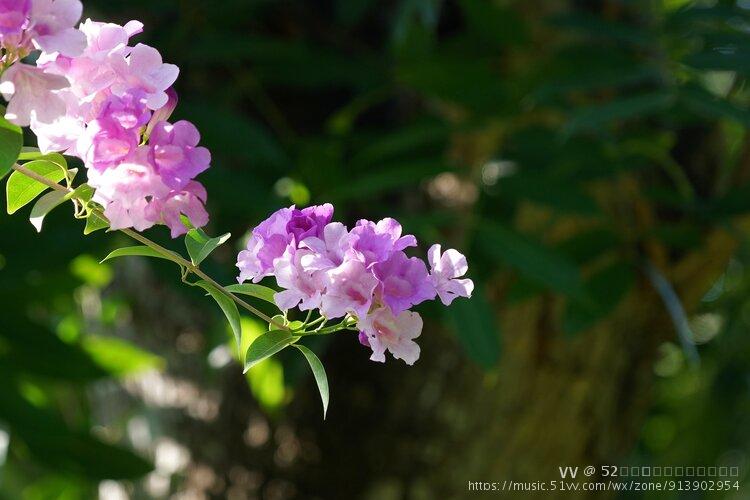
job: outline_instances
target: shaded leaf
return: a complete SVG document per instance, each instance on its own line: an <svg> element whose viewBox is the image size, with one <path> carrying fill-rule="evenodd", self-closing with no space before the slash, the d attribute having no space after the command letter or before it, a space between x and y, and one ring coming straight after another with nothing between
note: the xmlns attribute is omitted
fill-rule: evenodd
<svg viewBox="0 0 750 500"><path fill-rule="evenodd" d="M241 345L242 333L239 311L234 301L213 285L203 280L201 280L195 283L195 285L200 287L207 291L210 296L215 300L222 310L225 315L235 337L236 342L239 347Z"/></svg>
<svg viewBox="0 0 750 500"><path fill-rule="evenodd" d="M31 213L29 218L32 225L36 228L37 232L41 232L43 221L47 214L52 210L64 202L67 198L67 193L60 191L52 191L39 198L32 208Z"/></svg>
<svg viewBox="0 0 750 500"><path fill-rule="evenodd" d="M583 285L578 268L561 253L513 230L489 221L485 221L478 233L478 241L481 247L488 256L503 262L516 269L528 278L555 291L572 296L582 296L584 292Z"/></svg>
<svg viewBox="0 0 750 500"><path fill-rule="evenodd" d="M295 347L302 352L311 368L319 391L323 407L323 418L325 419L329 402L329 386L327 376L323 365L319 358L308 348L299 344L294 344Z"/></svg>
<svg viewBox="0 0 750 500"><path fill-rule="evenodd" d="M635 278L632 268L627 262L617 261L592 274L586 282L587 296L591 298L585 302L572 300L568 303L563 318L563 331L567 334L574 334L589 328L612 312L632 286Z"/></svg>
<svg viewBox="0 0 750 500"><path fill-rule="evenodd" d="M478 286L470 299L456 299L449 307L444 309L444 315L452 326L461 344L471 359L486 369L494 367L499 360L501 351L500 338L501 334L499 326L495 320L494 314L480 286Z"/></svg>
<svg viewBox="0 0 750 500"><path fill-rule="evenodd" d="M620 98L602 104L586 107L575 111L564 128L564 134L568 136L582 130L594 130L613 122L638 117L647 116L664 109L672 104L674 97L670 92L658 91L633 97Z"/></svg>

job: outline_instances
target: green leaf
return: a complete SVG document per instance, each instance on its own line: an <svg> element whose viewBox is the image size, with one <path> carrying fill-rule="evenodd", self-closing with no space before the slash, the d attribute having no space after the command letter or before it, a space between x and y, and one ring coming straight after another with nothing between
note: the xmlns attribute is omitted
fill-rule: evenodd
<svg viewBox="0 0 750 500"><path fill-rule="evenodd" d="M97 211L92 211L86 219L86 224L84 230L84 235L90 234L98 230L105 229L109 227L109 222L100 216Z"/></svg>
<svg viewBox="0 0 750 500"><path fill-rule="evenodd" d="M294 344L295 347L302 352L311 368L320 394L323 407L323 418L325 419L329 402L329 386L327 376L323 365L319 358L308 348L299 344Z"/></svg>
<svg viewBox="0 0 750 500"><path fill-rule="evenodd" d="M750 126L750 111L739 107L727 100L713 95L705 90L699 88L683 89L679 97L682 102L690 109L697 114L710 118L727 118L737 122L746 127Z"/></svg>
<svg viewBox="0 0 750 500"><path fill-rule="evenodd" d="M488 2L484 0L460 0L459 5L464 16L471 35L476 37L491 49L504 48L508 45L521 45L527 42L528 36L528 29L517 9L499 6L496 2Z"/></svg>
<svg viewBox="0 0 750 500"><path fill-rule="evenodd" d="M190 229L185 236L185 244L189 255L193 264L197 266L212 252L219 246L224 243L230 238L231 234L227 233L221 236L212 238L207 235L202 229Z"/></svg>
<svg viewBox="0 0 750 500"><path fill-rule="evenodd" d="M448 322L452 325L459 340L470 358L484 368L489 369L495 366L499 360L501 351L500 340L500 329L495 320L494 313L482 291L481 287L477 287L470 299L457 299L447 308L443 310Z"/></svg>
<svg viewBox="0 0 750 500"><path fill-rule="evenodd" d="M117 249L108 254L101 262L102 263L115 258L127 256L138 256L158 258L173 261L173 260L166 256L149 247L144 245L145 246L130 246Z"/></svg>
<svg viewBox="0 0 750 500"><path fill-rule="evenodd" d="M9 214L14 213L21 208L32 201L49 187L15 170L9 178L6 186L7 198L7 210ZM26 168L56 183L64 179L66 174L64 166L48 160L35 160L22 165Z"/></svg>
<svg viewBox="0 0 750 500"><path fill-rule="evenodd" d="M32 208L29 220L34 227L36 228L37 232L41 232L43 221L46 215L52 210L64 202L67 197L67 193L62 191L53 191L46 194L37 201Z"/></svg>
<svg viewBox="0 0 750 500"><path fill-rule="evenodd" d="M250 346L246 354L244 372L246 372L256 364L277 353L298 340L300 337L292 336L288 331L282 330L272 330L258 337Z"/></svg>
<svg viewBox="0 0 750 500"><path fill-rule="evenodd" d="M276 291L268 287L260 285L247 283L235 284L226 286L225 289L233 293L251 296L257 298L258 298L275 305L274 298Z"/></svg>
<svg viewBox="0 0 750 500"><path fill-rule="evenodd" d="M121 377L153 369L162 370L165 365L165 360L160 357L119 338L96 336L86 336L83 340L81 346L91 357L95 363L113 375Z"/></svg>
<svg viewBox="0 0 750 500"><path fill-rule="evenodd" d="M17 160L22 147L23 139L21 128L11 123L4 118L5 112L5 108L0 105L0 180L6 175Z"/></svg>
<svg viewBox="0 0 750 500"><path fill-rule="evenodd" d="M215 300L225 314L236 340L238 346L241 345L242 332L239 312L235 303L226 295L212 284L200 279L195 285L200 287L207 291L210 296Z"/></svg>
<svg viewBox="0 0 750 500"><path fill-rule="evenodd" d="M662 110L671 105L674 100L674 96L668 92L658 91L638 96L616 99L603 104L586 107L576 111L565 126L563 132L566 137L582 130L595 130L612 122L637 117L646 116Z"/></svg>
<svg viewBox="0 0 750 500"><path fill-rule="evenodd" d="M563 318L563 330L566 334L571 335L590 328L613 311L632 286L635 278L631 266L625 262L617 261L592 274L586 282L587 296L591 298L586 301L571 300L567 305Z"/></svg>
<svg viewBox="0 0 750 500"><path fill-rule="evenodd" d="M582 298L584 294L584 288L578 268L561 253L538 242L501 225L488 221L484 221L478 235L478 242L487 255L504 262L535 282L553 290L568 295Z"/></svg>

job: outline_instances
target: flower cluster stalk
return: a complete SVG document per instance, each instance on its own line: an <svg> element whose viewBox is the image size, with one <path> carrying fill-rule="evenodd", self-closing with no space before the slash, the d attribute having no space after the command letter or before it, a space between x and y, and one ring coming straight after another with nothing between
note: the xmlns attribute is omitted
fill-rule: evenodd
<svg viewBox="0 0 750 500"><path fill-rule="evenodd" d="M279 329L289 331L288 327L280 323L238 297L229 291L199 268L186 259L174 253L139 233L127 228L118 230L131 238L149 247L167 259L175 263L214 286L223 294L235 302L239 306L268 323ZM18 172L57 191L69 193L74 193L73 189L61 185L19 164L15 164L12 168ZM103 220L108 221L101 211L94 209L92 213ZM72 198L84 203L81 199L74 196Z"/></svg>

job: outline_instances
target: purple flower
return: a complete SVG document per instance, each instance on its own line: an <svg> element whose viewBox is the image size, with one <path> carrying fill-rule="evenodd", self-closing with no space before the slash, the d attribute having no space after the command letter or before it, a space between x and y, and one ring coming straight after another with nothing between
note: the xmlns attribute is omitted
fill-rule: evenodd
<svg viewBox="0 0 750 500"><path fill-rule="evenodd" d="M176 108L179 99L177 94L173 87L171 87L165 91L168 97L167 103L162 107L157 110L155 110L148 124L144 136L148 138L157 124L163 121L168 121L170 117Z"/></svg>
<svg viewBox="0 0 750 500"><path fill-rule="evenodd" d="M394 253L388 260L374 265L373 272L380 282L379 291L382 301L392 310L393 314L397 315L415 305L435 297L436 291L429 277L425 263L421 259L414 257L409 258L402 250Z"/></svg>
<svg viewBox="0 0 750 500"><path fill-rule="evenodd" d="M322 270L331 269L337 267L343 263L347 252L350 248L349 230L342 223L334 222L326 225L323 231L323 239L316 237L309 237L301 241L300 247L313 250L304 256L303 264L307 269Z"/></svg>
<svg viewBox="0 0 750 500"><path fill-rule="evenodd" d="M89 184L97 189L92 200L104 206L104 213L110 221L110 228L117 229L132 227L141 231L153 226L158 220L153 214L153 210L149 209L149 204L156 200L164 198L169 195L170 190L161 180L148 160L148 149L144 146L139 148L128 159L115 166L101 171L94 169L88 169Z"/></svg>
<svg viewBox="0 0 750 500"><path fill-rule="evenodd" d="M203 185L196 181L190 181L183 188L171 191L165 196L151 201L149 214L151 218L157 222L162 222L170 228L171 237L175 238L187 232L187 228L179 216L184 214L194 227L204 227L208 222L209 216L204 207L207 198L207 194Z"/></svg>
<svg viewBox="0 0 750 500"><path fill-rule="evenodd" d="M83 7L79 0L33 0L30 15L30 34L35 47L47 53L57 53L71 57L80 55L86 46L86 37L82 32L74 28L81 16Z"/></svg>
<svg viewBox="0 0 750 500"><path fill-rule="evenodd" d="M274 301L280 309L285 311L300 304L299 309L303 311L315 309L321 306L321 294L325 290L326 282L325 274L321 271L312 271L305 268L301 263L304 257L312 252L303 249L297 250L291 244L281 258L275 259L274 272L278 285L286 289L274 295Z"/></svg>
<svg viewBox="0 0 750 500"><path fill-rule="evenodd" d="M372 303L373 293L377 284L377 280L367 268L359 261L350 260L333 270L327 272L328 283L326 291L322 298L321 312L327 318L334 318L341 317L349 313L356 314L359 318L365 317Z"/></svg>
<svg viewBox="0 0 750 500"><path fill-rule="evenodd" d="M256 283L273 272L274 260L282 256L291 240L286 228L293 212L293 208L283 208L275 212L267 219L253 229L251 237L245 250L239 253L236 266L241 270L238 280L241 283L249 279Z"/></svg>
<svg viewBox="0 0 750 500"><path fill-rule="evenodd" d="M413 365L418 359L420 355L420 348L413 339L419 337L424 323L418 313L405 311L395 316L390 309L383 307L375 310L370 314L359 319L358 327L365 335L367 341L373 352L370 358L372 361L385 362L385 352L389 350L395 359L401 359L409 365ZM360 342L364 343L360 334Z"/></svg>
<svg viewBox="0 0 750 500"><path fill-rule="evenodd" d="M149 139L149 144L152 148L154 163L165 184L175 189L179 189L186 185L189 181L202 172L209 168L211 157L210 153L205 147L196 147L201 138L198 129L192 124L184 119L173 124L163 121L156 124Z"/></svg>
<svg viewBox="0 0 750 500"><path fill-rule="evenodd" d="M119 79L112 85L111 90L115 95L119 95L134 87L142 89L147 95L147 104L150 109L155 110L163 107L168 103L169 97L165 91L176 81L179 71L178 66L163 63L162 56L155 48L139 43L129 51L128 57L116 57L111 60L112 66Z"/></svg>
<svg viewBox="0 0 750 500"><path fill-rule="evenodd" d="M148 122L151 112L146 108L144 94L136 89L132 93L128 93L120 97L111 96L101 108L99 118L89 123L84 134L79 138L77 146L78 155L83 159L87 167L102 170L116 165L125 160L138 146L140 138L140 128Z"/></svg>
<svg viewBox="0 0 750 500"><path fill-rule="evenodd" d="M402 250L407 247L418 245L416 239L413 235L401 236L402 228L398 222L391 218L386 218L376 223L366 220L359 220L351 232L351 246L353 255L369 267L376 263L385 261L389 258L392 252Z"/></svg>
<svg viewBox="0 0 750 500"><path fill-rule="evenodd" d="M28 17L30 10L30 0L0 0L0 38L5 36L14 35L20 35L28 23Z"/></svg>
<svg viewBox="0 0 750 500"><path fill-rule="evenodd" d="M34 120L51 121L64 114L67 108L64 101L56 92L69 86L68 80L64 77L47 73L40 68L26 64L16 63L4 72L0 81L0 92L9 103L6 111L5 118L20 126L27 126Z"/></svg>
<svg viewBox="0 0 750 500"><path fill-rule="evenodd" d="M428 251L428 258L432 270L430 276L437 293L444 305L450 305L456 297L471 297L474 287L472 279L456 279L466 274L468 270L468 265L464 255L454 249L450 249L446 251L441 255L441 245L435 243Z"/></svg>
<svg viewBox="0 0 750 500"><path fill-rule="evenodd" d="M334 209L331 204L327 203L326 204L317 206L311 206L301 210L292 207L292 214L286 228L288 233L293 234L295 242L300 243L306 238L313 237L322 238L324 228L332 219Z"/></svg>

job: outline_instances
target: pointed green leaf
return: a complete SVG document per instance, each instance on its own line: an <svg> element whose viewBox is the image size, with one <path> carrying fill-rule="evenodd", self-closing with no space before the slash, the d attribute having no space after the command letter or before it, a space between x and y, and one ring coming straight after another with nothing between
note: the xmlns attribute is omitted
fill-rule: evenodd
<svg viewBox="0 0 750 500"><path fill-rule="evenodd" d="M245 358L245 364L244 371L246 372L256 364L265 359L277 353L298 340L299 337L290 335L289 331L279 330L274 330L260 336L252 343L247 352Z"/></svg>
<svg viewBox="0 0 750 500"><path fill-rule="evenodd" d="M46 215L52 210L64 202L67 197L67 193L62 191L53 191L46 194L37 201L32 208L30 216L30 223L36 228L37 232L41 232L43 221Z"/></svg>
<svg viewBox="0 0 750 500"><path fill-rule="evenodd" d="M329 402L329 386L327 376L323 365L319 358L308 348L299 344L293 345L302 352L311 368L320 394L323 407L323 418L325 419Z"/></svg>
<svg viewBox="0 0 750 500"><path fill-rule="evenodd" d="M84 235L90 234L98 230L105 229L109 227L109 223L99 215L99 213L93 210L86 219L86 224L84 230Z"/></svg>
<svg viewBox="0 0 750 500"><path fill-rule="evenodd" d="M10 215L32 201L40 194L49 188L45 185L15 170L9 178L6 186L7 198L7 210ZM35 160L22 165L26 168L54 182L59 182L65 178L66 174L65 168L59 164L48 160Z"/></svg>
<svg viewBox="0 0 750 500"><path fill-rule="evenodd" d="M567 304L563 317L562 326L564 333L571 335L590 328L613 311L625 295L631 288L635 279L631 266L627 262L617 261L592 274L586 281L585 285L588 291L587 296L591 299L583 302L572 300Z"/></svg>
<svg viewBox="0 0 750 500"><path fill-rule="evenodd" d="M224 313L228 321L236 340L238 346L241 345L242 332L239 312L235 303L225 294L213 285L203 280L202 280L195 283L195 285L200 287L207 291L220 307Z"/></svg>
<svg viewBox="0 0 750 500"><path fill-rule="evenodd" d="M246 295L258 298L275 305L274 298L276 291L268 287L260 285L248 283L244 283L242 284L235 284L224 287L229 291L238 294Z"/></svg>
<svg viewBox="0 0 750 500"><path fill-rule="evenodd" d="M131 246L117 249L108 254L100 263L103 263L114 258L129 256L139 256L159 258L172 261L169 257L165 256L153 249L147 246Z"/></svg>
<svg viewBox="0 0 750 500"><path fill-rule="evenodd" d="M185 244L189 255L193 264L198 265L219 246L227 241L232 234L227 233L218 237L210 238L205 232L200 229L190 229L185 236Z"/></svg>
<svg viewBox="0 0 750 500"><path fill-rule="evenodd" d="M452 325L459 340L470 358L485 369L493 368L497 363L501 355L500 329L495 319L494 313L482 291L482 287L477 286L470 299L456 299L450 307L443 309L448 323Z"/></svg>
<svg viewBox="0 0 750 500"><path fill-rule="evenodd" d="M526 277L539 284L570 296L583 297L585 291L579 270L562 252L549 247L512 229L490 221L485 221L480 228L478 242L482 249L488 256L503 262L516 269Z"/></svg>
<svg viewBox="0 0 750 500"><path fill-rule="evenodd" d="M674 101L674 95L664 91L657 91L636 96L612 100L603 104L599 104L577 109L563 129L563 135L568 137L582 130L589 131L604 127L613 122L639 117L649 116L670 106Z"/></svg>
<svg viewBox="0 0 750 500"><path fill-rule="evenodd" d="M17 160L22 147L23 137L21 128L11 123L4 118L5 108L0 105L0 180L10 171L12 166Z"/></svg>

